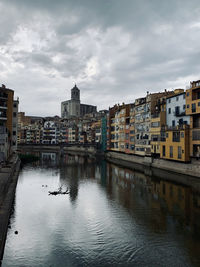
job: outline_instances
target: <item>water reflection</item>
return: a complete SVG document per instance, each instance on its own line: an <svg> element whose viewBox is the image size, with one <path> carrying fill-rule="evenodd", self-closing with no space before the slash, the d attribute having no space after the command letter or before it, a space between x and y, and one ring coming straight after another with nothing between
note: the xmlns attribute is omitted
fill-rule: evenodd
<svg viewBox="0 0 200 267"><path fill-rule="evenodd" d="M109 183L109 187L114 189L108 191L110 195L114 194L116 198L116 195L127 209L133 209L137 201L137 206L141 205L145 208L150 206L154 211L158 209L163 211L163 214L172 216L175 221L176 219L178 224L183 226L184 225L188 230L187 226L190 226L190 230L196 235L200 235L200 193L197 188L190 186L174 182L164 180L157 177L151 177L139 172L130 170L125 168L121 168L115 165L107 163L107 167L108 171L107 175ZM164 221L161 222L160 227L165 225ZM111 185L115 184L115 186Z"/></svg>
<svg viewBox="0 0 200 267"><path fill-rule="evenodd" d="M180 183L181 177L170 177L170 180L164 177L169 177L167 173L152 176L150 170L143 172L120 167L104 161L93 158L67 154L60 157L58 153L40 152L40 161L26 166L21 172L17 189L14 214L11 218L11 230L9 228L4 258L2 266L119 266L200 266L200 196L198 180L190 185L189 180L185 183ZM54 190L61 186L63 190L69 187L70 195L56 197L48 196L48 190ZM13 235L13 229L20 229L18 238ZM41 187L45 183L48 187ZM178 181L171 182L173 178Z"/></svg>

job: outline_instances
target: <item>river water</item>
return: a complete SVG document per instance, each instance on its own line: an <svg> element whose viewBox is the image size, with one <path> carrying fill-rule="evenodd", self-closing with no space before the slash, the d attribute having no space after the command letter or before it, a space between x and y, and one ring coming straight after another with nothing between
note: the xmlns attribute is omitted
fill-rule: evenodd
<svg viewBox="0 0 200 267"><path fill-rule="evenodd" d="M195 187L179 183L172 182L167 178L151 176L135 170L130 170L107 162L79 156L65 155L61 160L53 153L41 153L40 161L24 166L20 172L13 209L10 221L2 266L45 266L125 266L200 266L200 193L198 189L198 180ZM69 188L70 193L65 195L48 195L48 191L57 190L60 186L63 191Z"/></svg>

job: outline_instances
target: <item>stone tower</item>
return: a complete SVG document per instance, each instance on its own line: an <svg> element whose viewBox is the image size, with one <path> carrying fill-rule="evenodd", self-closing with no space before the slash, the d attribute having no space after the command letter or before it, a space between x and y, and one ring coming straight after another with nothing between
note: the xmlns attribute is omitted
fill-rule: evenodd
<svg viewBox="0 0 200 267"><path fill-rule="evenodd" d="M80 91L76 85L75 83L75 85L71 90L71 100L75 100L80 101Z"/></svg>

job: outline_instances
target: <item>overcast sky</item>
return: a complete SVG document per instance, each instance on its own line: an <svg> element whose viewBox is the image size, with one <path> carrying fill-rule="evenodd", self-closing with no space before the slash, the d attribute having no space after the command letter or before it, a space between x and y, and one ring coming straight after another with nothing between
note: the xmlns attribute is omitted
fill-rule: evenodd
<svg viewBox="0 0 200 267"><path fill-rule="evenodd" d="M20 111L25 111L27 115L60 115L60 102L70 98L70 91L75 81L81 92L81 102L84 103L97 105L100 110L118 103L129 103L140 97L145 96L146 91L157 92L164 89L185 88L190 81L200 79L200 4L199 0L107 0L0 0L0 9L1 13L0 20L0 82L15 90L15 96L20 98Z"/></svg>

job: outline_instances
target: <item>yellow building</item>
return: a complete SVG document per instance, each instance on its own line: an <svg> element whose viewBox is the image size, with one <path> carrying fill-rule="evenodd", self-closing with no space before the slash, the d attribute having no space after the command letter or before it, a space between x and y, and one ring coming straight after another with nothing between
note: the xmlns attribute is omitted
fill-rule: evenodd
<svg viewBox="0 0 200 267"><path fill-rule="evenodd" d="M157 107L157 112L155 112L152 114L151 115L151 126L150 130L151 136L151 153L154 155L160 155L160 143L162 136L162 126L163 128L166 124L166 107L165 103L166 99L162 98L164 99L159 99Z"/></svg>
<svg viewBox="0 0 200 267"><path fill-rule="evenodd" d="M134 154L135 152L135 105L133 104L131 104L130 111L130 126L129 141L129 152L130 154Z"/></svg>
<svg viewBox="0 0 200 267"><path fill-rule="evenodd" d="M200 156L200 80L196 81L194 81L190 83L190 89L186 89L186 115L190 115L190 127L191 125L190 134L190 156L193 157L199 158Z"/></svg>
<svg viewBox="0 0 200 267"><path fill-rule="evenodd" d="M187 125L182 125L180 126L170 127L166 126L165 131L165 138L164 136L161 140L160 157L160 158L185 162L189 162L190 160L189 145L189 126Z"/></svg>
<svg viewBox="0 0 200 267"><path fill-rule="evenodd" d="M125 152L125 140L126 136L125 138L126 121L126 106L124 105L121 109L119 113L119 151L121 152Z"/></svg>
<svg viewBox="0 0 200 267"><path fill-rule="evenodd" d="M125 148L125 132L124 134L125 129L125 125L126 121L125 122L126 110L125 105L115 105L114 107L110 109L109 114L110 112L110 117L109 119L110 123L109 127L110 135L109 133L110 139L110 147L109 149L113 151L119 151L124 152Z"/></svg>

